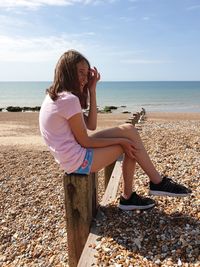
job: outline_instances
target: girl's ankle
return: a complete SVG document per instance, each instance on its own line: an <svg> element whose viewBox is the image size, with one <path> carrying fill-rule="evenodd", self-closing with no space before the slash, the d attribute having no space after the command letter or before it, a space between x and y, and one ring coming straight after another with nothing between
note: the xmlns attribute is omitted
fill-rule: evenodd
<svg viewBox="0 0 200 267"><path fill-rule="evenodd" d="M132 192L130 194L126 194L124 193L123 192L122 197L127 200L131 197Z"/></svg>

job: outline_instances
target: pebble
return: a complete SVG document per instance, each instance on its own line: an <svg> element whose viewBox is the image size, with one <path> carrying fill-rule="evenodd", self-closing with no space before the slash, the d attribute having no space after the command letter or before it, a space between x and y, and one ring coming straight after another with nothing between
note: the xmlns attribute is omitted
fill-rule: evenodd
<svg viewBox="0 0 200 267"><path fill-rule="evenodd" d="M91 243L99 266L146 267L167 266L196 267L200 266L199 246L200 234L200 194L200 159L199 155L200 133L200 121L147 121L142 125L140 133L146 148L152 160L159 171L192 188L193 192L191 196L186 198L153 197L158 204L154 209L148 211L122 212L117 208L119 196L123 187L120 183L118 195L115 202L105 208L105 216L103 220L98 222L102 236L98 237L97 245ZM1 187L0 206L3 212L0 224L0 263L2 267L22 266L26 267L37 266L68 266L67 239L64 204L63 199L64 195L63 188L62 173L48 151L30 150L7 147L1 150L0 159L0 183ZM135 182L138 194L147 195L148 179L137 165L135 177ZM99 201L102 197L104 192L103 171L99 171Z"/></svg>
<svg viewBox="0 0 200 267"><path fill-rule="evenodd" d="M142 126L141 134L146 148L150 155L152 160L160 172L172 177L175 180L192 188L193 192L190 197L182 198L158 197L153 197L158 203L157 207L146 212L122 212L117 209L118 200L106 209L112 209L112 214L108 212L107 220L101 226L102 235L112 237L115 242L109 243L107 238L100 242L99 246L109 245L110 250L109 253L110 259L114 259L117 264L122 264L122 266L127 266L126 257L131 254L129 258L129 264L136 266L155 267L153 266L170 267L176 266L187 267L193 267L200 266L200 261L199 250L197 247L200 237L199 207L200 203L200 178L199 180L200 166L199 148L200 140L200 121L189 121L171 122L161 121L159 122L147 121ZM143 195L147 195L147 177L145 177L141 169L137 167L135 176L137 192ZM98 266L105 266L100 253L98 259ZM118 252L118 257L113 257L112 252L116 247ZM105 226L115 221L115 228L108 228ZM118 199L122 189L121 183L118 194ZM198 147L193 145L198 143ZM123 251L127 250L129 254ZM187 153L185 150L187 145Z"/></svg>
<svg viewBox="0 0 200 267"><path fill-rule="evenodd" d="M182 263L180 258L179 257L177 265L180 266L182 266Z"/></svg>

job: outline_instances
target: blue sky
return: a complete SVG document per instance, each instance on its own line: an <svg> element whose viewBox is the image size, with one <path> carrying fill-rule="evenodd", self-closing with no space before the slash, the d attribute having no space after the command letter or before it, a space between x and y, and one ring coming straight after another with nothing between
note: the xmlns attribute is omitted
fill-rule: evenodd
<svg viewBox="0 0 200 267"><path fill-rule="evenodd" d="M200 80L200 0L195 0L0 0L0 81L48 81L53 79L55 64L62 53L69 49L77 49L88 58L92 66L96 66L99 70L103 81L121 81L180 80Z"/></svg>

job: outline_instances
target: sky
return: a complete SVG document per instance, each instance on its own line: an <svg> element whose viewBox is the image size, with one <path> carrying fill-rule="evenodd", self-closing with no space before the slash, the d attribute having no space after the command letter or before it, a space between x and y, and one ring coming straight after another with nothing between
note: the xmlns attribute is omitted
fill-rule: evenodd
<svg viewBox="0 0 200 267"><path fill-rule="evenodd" d="M96 66L100 73L102 81L155 81L200 80L200 0L0 0L0 81L52 81L56 64L60 56L69 49L76 49L87 57L92 66Z"/></svg>

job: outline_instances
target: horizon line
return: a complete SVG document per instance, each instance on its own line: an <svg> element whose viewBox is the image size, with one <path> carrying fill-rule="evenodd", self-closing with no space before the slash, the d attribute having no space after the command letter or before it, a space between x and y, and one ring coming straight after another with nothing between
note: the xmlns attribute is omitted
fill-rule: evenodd
<svg viewBox="0 0 200 267"><path fill-rule="evenodd" d="M99 81L99 83L102 82L200 82L200 80L101 80L103 81ZM49 83L54 81L52 80L53 81L49 80L14 80L12 81L0 80L0 83L9 82L49 82Z"/></svg>

